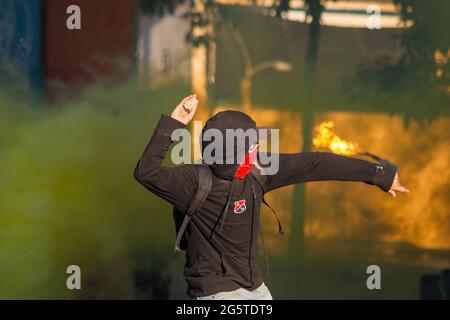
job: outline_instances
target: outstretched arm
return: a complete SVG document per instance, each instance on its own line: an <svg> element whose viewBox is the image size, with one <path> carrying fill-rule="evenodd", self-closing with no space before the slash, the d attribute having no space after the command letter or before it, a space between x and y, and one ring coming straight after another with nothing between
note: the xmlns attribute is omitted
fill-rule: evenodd
<svg viewBox="0 0 450 320"><path fill-rule="evenodd" d="M410 191L400 185L398 174L394 169L364 160L338 155L327 152L303 152L294 154L280 154L279 172L274 175L268 177L266 184L266 192L278 188L288 185L312 181L325 181L329 180L346 181L358 181L378 186L379 188L395 197L395 191L404 192Z"/></svg>

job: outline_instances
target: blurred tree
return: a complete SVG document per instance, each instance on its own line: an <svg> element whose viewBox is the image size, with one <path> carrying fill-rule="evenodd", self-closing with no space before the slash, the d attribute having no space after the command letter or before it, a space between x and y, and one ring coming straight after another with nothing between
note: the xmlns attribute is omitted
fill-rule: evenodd
<svg viewBox="0 0 450 320"><path fill-rule="evenodd" d="M186 36L187 41L191 43L193 47L191 58L196 67L192 69L192 90L197 96L201 103L204 107L196 114L197 120L206 121L211 112L211 107L214 103L214 91L211 85L215 82L216 52L215 25L216 23L217 8L214 0L191 0L191 10L184 15L191 21L191 26L190 30Z"/></svg>
<svg viewBox="0 0 450 320"><path fill-rule="evenodd" d="M279 3L276 8L276 17L281 18L283 13L288 11L290 6L290 0L280 0Z"/></svg>
<svg viewBox="0 0 450 320"><path fill-rule="evenodd" d="M413 0L392 0L399 7L402 19L407 27L402 30L399 40L404 52L397 61L383 57L379 59L375 63L362 65L355 76L349 77L344 83L344 89L355 102L363 101L375 104L383 104L387 110L404 115L406 125L411 118L420 121L428 119L433 119L444 112L448 112L450 89L450 76L448 60L450 56L450 38L448 34L450 27L450 21L447 16L450 9L450 1L444 0L427 1Z"/></svg>
<svg viewBox="0 0 450 320"><path fill-rule="evenodd" d="M320 36L320 26L321 16L325 8L323 0L305 0L304 2L306 13L306 21L309 25L308 40L306 51L304 81L305 85L303 99L301 102L303 141L303 152L311 151L312 132L314 119L315 93L316 91L316 70L318 53ZM289 253L292 258L297 257L304 253L304 214L306 210L305 205L305 184L299 184L295 186L293 206L291 221L291 233L289 239ZM281 0L276 11L276 16L281 17L283 12L288 11L290 7L290 0Z"/></svg>
<svg viewBox="0 0 450 320"><path fill-rule="evenodd" d="M209 29L215 22L215 18L214 16L216 5L214 0L209 0L199 1L193 2L202 2L201 10L197 9L186 13L183 17L190 19L191 23L191 27L190 31L187 35L187 40L191 42L195 47L202 45L209 45L215 40L213 34ZM195 32L196 29L203 29L205 32Z"/></svg>
<svg viewBox="0 0 450 320"><path fill-rule="evenodd" d="M188 0L139 0L139 9L140 9L142 13L152 15L157 15L161 16L168 13L173 14L175 9L177 5L178 5Z"/></svg>

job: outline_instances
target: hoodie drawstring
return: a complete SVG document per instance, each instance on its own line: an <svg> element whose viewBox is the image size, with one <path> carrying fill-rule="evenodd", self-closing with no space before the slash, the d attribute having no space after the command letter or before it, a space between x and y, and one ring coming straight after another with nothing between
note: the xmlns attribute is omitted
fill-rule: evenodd
<svg viewBox="0 0 450 320"><path fill-rule="evenodd" d="M278 233L281 235L285 234L284 233L280 220L276 212L267 202L263 195L262 199L264 204L272 211L276 218L278 223Z"/></svg>
<svg viewBox="0 0 450 320"><path fill-rule="evenodd" d="M220 229L221 232L223 230L224 220L225 222L225 217L226 217L230 202L234 186L234 180L232 180L230 190L228 195L226 204L224 210L222 212L222 219Z"/></svg>

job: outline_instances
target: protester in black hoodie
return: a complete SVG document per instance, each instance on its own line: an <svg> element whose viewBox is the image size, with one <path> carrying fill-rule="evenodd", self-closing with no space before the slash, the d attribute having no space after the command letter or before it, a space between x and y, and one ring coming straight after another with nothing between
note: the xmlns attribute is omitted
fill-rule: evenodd
<svg viewBox="0 0 450 320"><path fill-rule="evenodd" d="M410 192L400 185L398 175L395 169L366 161L325 152L306 152L291 154L279 154L279 169L276 174L268 175L263 183L257 180L253 174L238 175L242 154L246 154L252 146L250 141L244 150L234 150L235 160L233 164L210 164L213 174L212 188L204 204L192 218L186 232L186 259L184 274L188 287L187 293L191 298L230 299L272 299L264 284L256 260L258 249L257 237L260 229L259 218L264 193L289 185L311 181L339 180L344 181L358 181L374 185L395 197L395 192ZM145 151L137 164L134 175L137 180L149 190L167 201L181 212L185 212L197 189L198 175L195 169L196 164L187 164L172 168L163 167L162 163L171 143L171 136L174 130L184 128L193 118L197 105L190 111L185 109L184 104L193 96L189 96L182 100L170 116L162 116ZM227 129L256 129L256 123L245 113L230 110L218 113L208 120L203 131L207 129L216 129L223 133ZM224 147L224 157L230 152ZM202 150L209 144L203 141Z"/></svg>

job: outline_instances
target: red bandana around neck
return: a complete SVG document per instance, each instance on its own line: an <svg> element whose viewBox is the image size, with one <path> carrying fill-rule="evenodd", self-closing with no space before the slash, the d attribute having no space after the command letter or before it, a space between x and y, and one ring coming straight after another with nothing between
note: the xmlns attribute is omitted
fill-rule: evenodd
<svg viewBox="0 0 450 320"><path fill-rule="evenodd" d="M246 154L242 162L238 168L235 173L234 178L241 180L245 178L251 171L254 163L255 163L257 159L257 155L259 147L257 144L255 147Z"/></svg>

